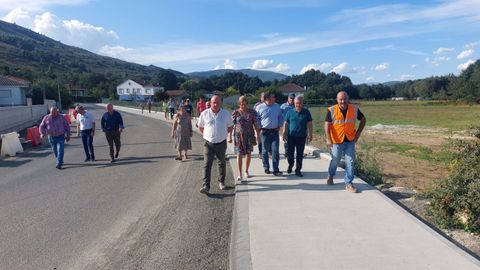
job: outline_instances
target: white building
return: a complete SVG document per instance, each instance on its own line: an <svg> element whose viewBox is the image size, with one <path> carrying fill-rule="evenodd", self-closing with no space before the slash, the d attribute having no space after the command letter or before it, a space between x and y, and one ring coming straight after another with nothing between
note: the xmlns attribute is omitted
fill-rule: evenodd
<svg viewBox="0 0 480 270"><path fill-rule="evenodd" d="M26 95L31 89L30 83L23 79L17 77L11 76L0 76L0 106L10 106L27 105Z"/></svg>
<svg viewBox="0 0 480 270"><path fill-rule="evenodd" d="M157 86L153 86L152 84L143 84L129 79L117 86L117 93L119 97L119 100L145 100L152 97L156 92L163 92L165 88Z"/></svg>

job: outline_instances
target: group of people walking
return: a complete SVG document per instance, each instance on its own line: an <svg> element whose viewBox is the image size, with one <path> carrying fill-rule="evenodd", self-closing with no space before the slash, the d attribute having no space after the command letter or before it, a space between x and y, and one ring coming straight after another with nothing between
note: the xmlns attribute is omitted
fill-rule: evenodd
<svg viewBox="0 0 480 270"><path fill-rule="evenodd" d="M259 149L265 174L284 175L279 166L280 157L279 152L280 136L284 143L285 153L288 163L287 174L294 172L296 176L303 177L302 168L305 145L313 140L313 119L309 110L303 106L303 96L288 95L288 101L281 105L278 104L274 93L264 93L254 108L249 108L247 97L241 96L238 101L238 108L231 113L222 108L221 96L216 95L212 97L208 104L202 99L197 105L197 126L204 140L203 146L204 158L203 185L200 192L209 195L211 179L211 171L214 159L217 159L219 174L218 180L220 189L226 189L225 181L226 175L226 155L227 143L233 143L237 161L237 180L242 181L251 177L249 169L252 160L251 155L256 145ZM340 158L345 154L346 173L344 179L347 191L357 192L352 183L354 176L355 144L359 138L366 123L366 118L357 107L349 103L349 98L346 92L342 91L337 94L337 104L328 108L325 119L325 130L326 144L331 150L332 158L329 165L327 184L332 185ZM62 169L64 152L64 142L70 140L71 135L69 125L64 117L59 114L57 107L51 107L49 115L45 116L40 125L41 136L47 136L56 158L56 168ZM188 151L192 149L191 139L193 135L192 118L192 107L187 99L186 102L178 106L176 113L170 116L173 121L171 136L175 139L175 148L178 152L175 159L180 160L188 159ZM113 104L108 104L101 120L101 128L109 145L109 152L112 163L118 158L121 145L120 137L124 127L120 113L113 109ZM86 158L84 162L95 161L93 138L95 134L95 117L80 105L76 107L77 114L77 136L81 136ZM355 123L361 121L357 129ZM242 166L245 157L245 167Z"/></svg>
<svg viewBox="0 0 480 270"><path fill-rule="evenodd" d="M40 135L42 138L47 136L56 160L56 169L63 169L64 146L65 141L69 141L71 137L71 133L69 124L63 115L59 114L57 107L54 106L50 108L50 113L43 118L39 127ZM114 110L112 104L107 104L106 110L101 119L101 128L104 133L109 146L110 162L112 163L118 158L121 146L121 134L124 129L123 120L121 115L118 111ZM87 162L96 160L93 144L93 139L95 135L95 118L92 113L85 110L83 106L79 105L75 109L77 113L77 123L76 132L78 137L81 137L86 157L84 161Z"/></svg>
<svg viewBox="0 0 480 270"><path fill-rule="evenodd" d="M211 179L211 169L214 159L217 159L219 174L218 180L220 189L225 190L226 161L225 156L227 143L234 143L234 149L237 160L237 180L241 181L251 176L249 169L251 162L251 155L255 145L259 145L264 172L278 176L282 176L279 166L280 157L279 152L280 136L283 140L288 163L287 174L294 172L296 176L303 177L302 168L305 147L306 143L311 142L313 137L313 121L311 113L303 104L303 97L290 94L287 102L280 106L276 101L275 93L266 93L261 96L261 101L255 105L254 109L248 108L248 101L245 96L241 96L238 101L239 108L230 113L221 107L221 96L213 96L211 100L211 108L207 109L200 114L197 124L204 140L204 163L203 184L200 193L209 194ZM344 180L347 191L355 193L356 189L352 184L354 172L355 145L366 123L366 119L360 110L355 106L349 103L349 98L346 92L342 91L337 94L337 104L328 108L325 120L326 144L331 150L332 159L329 165L327 184L332 185L340 158L345 154L346 166L346 174ZM357 129L355 124L356 120L361 121ZM191 138L192 133L187 133L185 137ZM245 158L245 170L243 170L243 158ZM174 125L174 130L179 128ZM270 158L272 162L270 167Z"/></svg>

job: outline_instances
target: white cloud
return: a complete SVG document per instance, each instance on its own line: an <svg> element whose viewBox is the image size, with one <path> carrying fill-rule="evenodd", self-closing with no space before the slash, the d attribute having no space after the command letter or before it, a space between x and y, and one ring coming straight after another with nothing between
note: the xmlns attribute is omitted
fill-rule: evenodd
<svg viewBox="0 0 480 270"><path fill-rule="evenodd" d="M113 46L105 45L101 47L98 52L101 54L115 58L123 58L134 49L130 48L126 48L121 46Z"/></svg>
<svg viewBox="0 0 480 270"><path fill-rule="evenodd" d="M29 28L37 32L45 35L53 39L58 40L66 44L83 48L95 52L99 52L100 49L107 50L110 48L104 48L104 46L114 46L119 38L117 34L111 30L107 30L102 27L93 25L76 20L63 20L59 18L54 14L50 12L44 12L39 14L35 14L25 9L20 8L11 11L5 18L7 20Z"/></svg>
<svg viewBox="0 0 480 270"><path fill-rule="evenodd" d="M364 80L368 81L371 81L375 79L375 77L371 76L368 77Z"/></svg>
<svg viewBox="0 0 480 270"><path fill-rule="evenodd" d="M377 71L383 71L388 69L389 68L389 64L390 63L386 62L385 63L377 65L376 65L374 69Z"/></svg>
<svg viewBox="0 0 480 270"><path fill-rule="evenodd" d="M464 46L465 49L472 49L478 46L479 44L480 46L480 41L477 41L469 43Z"/></svg>
<svg viewBox="0 0 480 270"><path fill-rule="evenodd" d="M415 78L415 75L408 74L404 74L400 76L400 80L404 81L405 80L411 80Z"/></svg>
<svg viewBox="0 0 480 270"><path fill-rule="evenodd" d="M12 10L3 18L4 21L12 23L15 23L21 26L28 28L33 29L34 24L33 23L33 16L30 11L27 10L22 8L16 8Z"/></svg>
<svg viewBox="0 0 480 270"><path fill-rule="evenodd" d="M284 73L290 71L291 67L287 64L280 63L282 64L278 64L273 70L273 71L281 73Z"/></svg>
<svg viewBox="0 0 480 270"><path fill-rule="evenodd" d="M386 77L389 78L393 75L390 74L387 74Z"/></svg>
<svg viewBox="0 0 480 270"><path fill-rule="evenodd" d="M309 64L305 66L301 69L300 74L303 74L308 71L312 69L315 70L322 71L320 72L325 72L333 65L330 63L324 63L320 64Z"/></svg>
<svg viewBox="0 0 480 270"><path fill-rule="evenodd" d="M273 60L265 59L256 59L249 68L257 70L266 70L283 73L289 71L290 69L289 65L284 63L282 63L275 65Z"/></svg>
<svg viewBox="0 0 480 270"><path fill-rule="evenodd" d="M416 64L412 64L411 67L413 69L414 69L418 66Z"/></svg>
<svg viewBox="0 0 480 270"><path fill-rule="evenodd" d="M425 60L428 63L432 64L434 66L439 66L441 62L443 62L450 61L451 59L450 57L444 56L441 56L437 57L433 58L435 59L431 59L427 57Z"/></svg>
<svg viewBox="0 0 480 270"><path fill-rule="evenodd" d="M273 60L261 59L257 60L255 60L252 64L251 68L254 69L259 70L263 70L267 69L273 64Z"/></svg>
<svg viewBox="0 0 480 270"><path fill-rule="evenodd" d="M463 51L458 55L457 54L457 59L464 59L470 57L474 52L474 50L472 49L468 49Z"/></svg>
<svg viewBox="0 0 480 270"><path fill-rule="evenodd" d="M334 72L338 74L345 73L347 73L349 67L347 62L343 62L333 68L331 71L332 72Z"/></svg>
<svg viewBox="0 0 480 270"><path fill-rule="evenodd" d="M455 49L453 48L449 48L441 47L439 48L432 53L437 55L440 54L442 54L451 52Z"/></svg>
<svg viewBox="0 0 480 270"><path fill-rule="evenodd" d="M226 59L224 62L223 67L224 65L224 69L237 69L237 62L230 59Z"/></svg>
<svg viewBox="0 0 480 270"><path fill-rule="evenodd" d="M0 11L11 11L12 7L31 10L36 11L42 10L47 7L56 5L71 6L84 4L89 2L89 0L67 0L69 1L61 0L0 0Z"/></svg>
<svg viewBox="0 0 480 270"><path fill-rule="evenodd" d="M398 4L382 5L358 9L346 9L333 16L332 20L340 23L354 25L358 27L377 27L391 25L413 25L417 23L417 27L431 27L435 28L445 26L452 26L454 22L472 23L480 21L480 15L478 11L480 8L480 1L472 0L460 0L450 1L442 0L429 5L425 4L417 4L413 5L407 4Z"/></svg>
<svg viewBox="0 0 480 270"><path fill-rule="evenodd" d="M468 61L457 66L457 69L462 71L468 68L468 66L469 66L475 62L471 59L468 60Z"/></svg>
<svg viewBox="0 0 480 270"><path fill-rule="evenodd" d="M370 47L365 50L370 51L381 51L385 50L402 52L403 53L412 55L421 56L427 55L426 53L416 50L409 49L399 48L395 46L390 44L391 45L387 45L378 47Z"/></svg>

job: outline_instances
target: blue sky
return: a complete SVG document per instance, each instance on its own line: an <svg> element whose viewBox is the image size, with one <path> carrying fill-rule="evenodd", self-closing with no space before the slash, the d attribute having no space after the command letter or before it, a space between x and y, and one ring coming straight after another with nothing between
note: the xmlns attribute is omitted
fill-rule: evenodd
<svg viewBox="0 0 480 270"><path fill-rule="evenodd" d="M162 67L187 72L226 68L238 69L249 68L274 71L286 74L299 74L311 68L327 72L333 71L350 77L354 83L382 82L396 80L416 79L434 75L458 74L480 56L480 0L400 1L266 0L167 0L161 1L63 0L0 0L0 18L24 26L70 45L81 47L93 52L147 65L152 64Z"/></svg>

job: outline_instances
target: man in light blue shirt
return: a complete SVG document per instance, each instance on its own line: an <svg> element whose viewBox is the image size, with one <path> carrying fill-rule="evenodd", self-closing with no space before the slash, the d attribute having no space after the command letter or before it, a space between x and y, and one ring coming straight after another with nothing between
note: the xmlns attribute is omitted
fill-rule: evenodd
<svg viewBox="0 0 480 270"><path fill-rule="evenodd" d="M272 173L270 170L269 159L269 152L272 152L272 159L273 174L276 176L280 176L283 174L279 170L279 129L283 124L283 114L279 104L275 102L275 93L267 93L265 96L265 103L259 105L256 109L258 117L257 120L261 129L262 155L263 166L266 174Z"/></svg>
<svg viewBox="0 0 480 270"><path fill-rule="evenodd" d="M286 116L288 111L295 108L294 102L295 98L295 94L294 93L290 93L288 96L288 98L287 102L283 103L281 106L281 107L283 114L284 119L285 117ZM288 141L284 142L284 149L285 151L284 155L286 159L288 155Z"/></svg>

